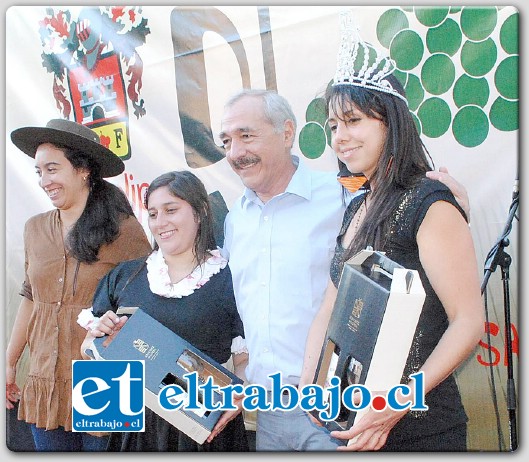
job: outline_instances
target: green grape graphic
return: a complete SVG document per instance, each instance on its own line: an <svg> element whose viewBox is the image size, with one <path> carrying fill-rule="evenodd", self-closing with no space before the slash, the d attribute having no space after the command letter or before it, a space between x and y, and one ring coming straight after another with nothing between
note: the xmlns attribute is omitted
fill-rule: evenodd
<svg viewBox="0 0 529 462"><path fill-rule="evenodd" d="M324 151L326 143L326 137L324 129L319 123L313 122L309 122L300 130L299 143L302 151L305 156L310 159L315 159L321 156Z"/></svg>
<svg viewBox="0 0 529 462"><path fill-rule="evenodd" d="M466 105L476 105L483 108L487 103L489 98L490 92L489 86L487 81L484 77L480 78L474 78L463 73L459 78L454 85L453 94L454 101L457 107L460 108Z"/></svg>
<svg viewBox="0 0 529 462"><path fill-rule="evenodd" d="M393 8L382 14L377 25L377 37L397 66L396 76L405 87L409 107L420 133L431 138L437 138L450 131L458 143L466 147L475 147L484 142L492 126L501 131L518 130L518 71L519 67L518 46L518 29L519 15L516 11L502 20L499 7L462 7L411 7ZM401 15L406 15L409 25L415 19L421 24L412 30L405 27L406 22ZM398 26L393 29L387 25L391 18L396 18ZM392 39L388 39L388 31L397 30Z"/></svg>
<svg viewBox="0 0 529 462"><path fill-rule="evenodd" d="M400 71L399 69L395 69L393 73L393 74L399 81L403 87L407 87L406 86L408 83L408 73L406 72Z"/></svg>
<svg viewBox="0 0 529 462"><path fill-rule="evenodd" d="M496 98L490 109L489 115L492 125L499 130L506 131L510 131L517 130L519 125L518 120L518 101L508 101L500 96Z"/></svg>
<svg viewBox="0 0 529 462"><path fill-rule="evenodd" d="M436 138L444 134L449 129L451 120L451 112L449 107L445 100L437 97L433 97L424 101L420 106L417 112L417 115L421 123L423 133L430 138Z"/></svg>
<svg viewBox="0 0 529 462"><path fill-rule="evenodd" d="M443 22L447 16L449 12L449 7L442 8L440 7L435 8L425 7L415 7L414 9L416 17L420 23L426 26L431 27L437 26Z"/></svg>
<svg viewBox="0 0 529 462"><path fill-rule="evenodd" d="M398 68L403 71L413 70L420 62L423 56L424 50L424 45L420 36L417 32L407 29L397 33L391 42L390 49L391 58L395 60Z"/></svg>
<svg viewBox="0 0 529 462"><path fill-rule="evenodd" d="M466 147L474 147L480 145L486 138L488 134L489 125L487 116L482 109L476 106L467 105L461 108L454 117L452 125L452 131L455 138L460 144ZM473 127L470 131L469 127Z"/></svg>
<svg viewBox="0 0 529 462"><path fill-rule="evenodd" d="M497 68L494 77L494 81L497 89L502 97L513 100L518 98L518 56L510 56L501 61Z"/></svg>
<svg viewBox="0 0 529 462"><path fill-rule="evenodd" d="M299 147L304 156L310 159L315 159L320 157L323 153L328 142L330 142L330 134L326 134L326 119L325 102L323 98L316 98L308 105L305 115L306 123L302 128L299 135Z"/></svg>
<svg viewBox="0 0 529 462"><path fill-rule="evenodd" d="M461 146L470 148L478 146L485 141L492 127L501 131L513 131L519 129L519 83L518 79L519 61L519 14L516 10L507 16L500 14L502 7L472 7L468 6L448 7L406 7L389 7L380 16L376 25L377 39L396 63L394 74L405 89L410 111L420 134L430 138L437 138L450 133ZM325 109L323 98L315 98L309 105L306 112L306 124L301 130L299 140L300 151L307 157L313 159L322 156L326 146L330 146L330 132L325 120Z"/></svg>
<svg viewBox="0 0 529 462"><path fill-rule="evenodd" d="M500 33L500 43L505 52L510 55L514 54L518 54L518 24L519 16L517 13L508 17L504 22L501 28Z"/></svg>
<svg viewBox="0 0 529 462"><path fill-rule="evenodd" d="M462 31L471 41L481 41L490 36L494 29L497 23L497 12L496 8L471 8L467 7L462 9L460 21Z"/></svg>
<svg viewBox="0 0 529 462"><path fill-rule="evenodd" d="M377 23L377 31L376 29L377 36L380 42L384 47L389 48L391 41L396 34L402 30L409 28L409 22L405 13L398 9L390 9L382 14Z"/></svg>
<svg viewBox="0 0 529 462"><path fill-rule="evenodd" d="M324 98L316 98L311 102L307 108L305 117L307 122L315 122L323 126L325 123L326 118L325 113L325 102Z"/></svg>
<svg viewBox="0 0 529 462"><path fill-rule="evenodd" d="M416 110L424 98L425 91L419 78L413 74L410 74L405 85L404 86L407 97L409 109L412 111Z"/></svg>
<svg viewBox="0 0 529 462"><path fill-rule="evenodd" d="M447 92L451 87L455 79L455 67L450 57L444 54L439 53L432 55L425 61L421 70L421 80L426 90L433 95L440 95Z"/></svg>
<svg viewBox="0 0 529 462"><path fill-rule="evenodd" d="M462 40L462 32L457 22L450 18L447 18L443 23L436 27L429 29L426 35L426 41L427 47L430 53L444 53L452 57L460 48Z"/></svg>
<svg viewBox="0 0 529 462"><path fill-rule="evenodd" d="M461 63L465 71L470 75L476 77L484 76L490 72L496 63L497 55L497 50L495 42L490 38L489 38L481 42L473 42L469 40L464 42L461 52Z"/></svg>

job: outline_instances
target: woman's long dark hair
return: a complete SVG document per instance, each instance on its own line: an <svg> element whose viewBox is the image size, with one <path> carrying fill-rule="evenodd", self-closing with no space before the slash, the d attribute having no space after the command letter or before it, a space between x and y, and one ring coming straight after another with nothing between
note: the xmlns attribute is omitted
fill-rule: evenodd
<svg viewBox="0 0 529 462"><path fill-rule="evenodd" d="M196 259L201 265L210 255L210 250L216 249L211 207L207 192L201 180L191 172L187 171L173 171L161 175L152 181L147 190L145 196L144 204L147 209L150 195L156 190L162 187L166 186L172 195L188 203L192 208L199 227L195 238L193 252ZM155 250L159 246L155 244Z"/></svg>
<svg viewBox="0 0 529 462"><path fill-rule="evenodd" d="M350 85L328 86L325 94L326 108L329 113L329 108L336 114L348 114L353 106L367 116L381 120L387 128L387 136L382 153L377 166L369 181L373 186L372 196L364 219L344 258L348 258L369 245L376 250L383 250L384 242L388 235L390 219L404 192L414 186L424 176L426 171L432 170L433 162L420 137L409 109L404 101L397 97L383 92ZM398 92L404 95L404 90L399 82L394 76L385 77ZM345 166L338 160L340 169Z"/></svg>
<svg viewBox="0 0 529 462"><path fill-rule="evenodd" d="M124 192L116 186L105 180L101 177L99 164L82 152L63 147L65 156L76 170L85 169L89 171L89 193L86 205L81 215L68 234L66 242L72 255L80 262L91 263L98 261L98 254L102 245L111 243L118 237L122 220L129 216L134 215L132 208Z"/></svg>

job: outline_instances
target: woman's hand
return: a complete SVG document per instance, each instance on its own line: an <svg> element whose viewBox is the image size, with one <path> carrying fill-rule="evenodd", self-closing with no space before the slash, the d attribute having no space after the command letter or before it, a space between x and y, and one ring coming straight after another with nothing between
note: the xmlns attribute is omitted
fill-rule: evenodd
<svg viewBox="0 0 529 462"><path fill-rule="evenodd" d="M331 432L331 436L338 439L353 440L349 445L341 446L336 449L340 451L376 451L382 448L386 442L389 433L399 420L404 417L408 410L396 411L387 406L381 411L375 411L371 406L364 415L350 429L343 431L335 431ZM354 398L356 404L360 404L360 394ZM384 396L384 393L375 392L375 395Z"/></svg>
<svg viewBox="0 0 529 462"><path fill-rule="evenodd" d="M94 339L98 337L109 336L102 344L103 347L107 347L113 340L115 336L121 329L128 320L128 316L119 316L113 311L109 310L101 317L92 323L81 346L81 356L85 359L94 359L85 353L86 350L90 349Z"/></svg>
<svg viewBox="0 0 529 462"><path fill-rule="evenodd" d="M105 335L111 336L114 335L121 329L128 318L127 316L120 316L110 309L106 313L93 323L90 327L89 333L94 337L101 337Z"/></svg>
<svg viewBox="0 0 529 462"><path fill-rule="evenodd" d="M6 366L6 408L10 410L14 408L15 403L19 401L20 397L20 390L15 381L16 377L16 367Z"/></svg>
<svg viewBox="0 0 529 462"><path fill-rule="evenodd" d="M221 416L214 427L210 435L208 436L207 441L209 443L220 433L224 430L225 426L232 420L238 416L243 410L242 401L244 397L244 393L239 395L233 394L233 403L237 408L237 410L229 411L225 411Z"/></svg>
<svg viewBox="0 0 529 462"><path fill-rule="evenodd" d="M468 194L466 188L454 178L450 175L446 167L442 166L438 171L432 171L426 172L426 176L431 179L437 180L446 185L450 189L456 200L460 206L464 211L466 215L468 224L470 221L470 202Z"/></svg>
<svg viewBox="0 0 529 462"><path fill-rule="evenodd" d="M15 404L20 398L20 390L16 383L17 365L22 355L27 344L27 334L29 322L34 307L33 302L25 297L22 297L11 333L11 337L7 346L5 359L6 371L6 409L13 409Z"/></svg>
<svg viewBox="0 0 529 462"><path fill-rule="evenodd" d="M229 411L225 411L218 420L207 440L208 444L221 432L222 432L227 424L241 413L243 409L242 402L245 394L237 394L233 393L233 403L237 408L237 410ZM232 354L233 364L236 375L244 381L246 381L245 376L245 369L248 363L248 353L239 353L237 354Z"/></svg>

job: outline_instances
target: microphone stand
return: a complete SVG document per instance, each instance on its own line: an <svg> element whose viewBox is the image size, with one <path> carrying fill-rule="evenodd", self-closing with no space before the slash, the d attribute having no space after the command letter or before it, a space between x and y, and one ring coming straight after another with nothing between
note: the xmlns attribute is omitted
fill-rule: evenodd
<svg viewBox="0 0 529 462"><path fill-rule="evenodd" d="M519 200L519 193L516 186L515 187L507 221L503 231L498 240L489 253L485 265L485 269L484 278L481 287L481 294L483 295L490 277L498 265L501 267L503 286L506 345L507 363L507 406L509 421L510 451L514 451L518 448L516 417L516 395L515 384L513 374L513 361L510 308L509 275L509 269L512 259L510 255L505 252L505 248L509 246L510 242L508 238L512 228L512 224L518 210Z"/></svg>

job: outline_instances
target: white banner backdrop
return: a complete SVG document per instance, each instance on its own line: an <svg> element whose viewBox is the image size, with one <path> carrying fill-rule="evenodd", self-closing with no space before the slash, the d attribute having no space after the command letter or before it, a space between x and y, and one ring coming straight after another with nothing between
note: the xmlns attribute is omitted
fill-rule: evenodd
<svg viewBox="0 0 529 462"><path fill-rule="evenodd" d="M125 160L126 172L111 180L125 191L148 234L145 209L142 204L142 193L155 176L170 170L190 169L203 180L209 192L221 195L229 210L243 186L222 157L217 137L223 105L228 96L243 86L276 89L290 101L298 120L298 140L294 149L314 169L336 170L336 158L327 144L318 98L334 75L339 39L339 14L343 6L255 6L207 7L157 6L104 8L16 6L6 11L6 339L9 335L19 302L24 260L22 233L26 219L52 207L38 185L32 159L19 152L10 141L9 133L20 126L42 126L51 118L67 117L84 123L108 138L111 148ZM386 50L395 59L425 144L438 167L447 166L451 174L466 186L471 200L471 227L479 263L484 267L488 253L505 227L518 169L518 11L513 7L421 7L373 6L353 8L364 39ZM499 267L488 282L488 297L490 342L484 333L482 344L457 374L470 420L469 446L474 450L496 450L509 448L508 414L506 409L507 357L503 293ZM515 384L518 376L518 223L515 219L507 251L513 258L510 267L510 310ZM93 100L102 94L113 94L114 108ZM493 393L498 394L498 423L493 405ZM492 391L491 369L496 389Z"/></svg>

